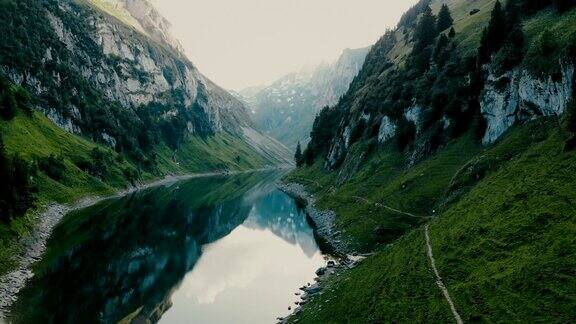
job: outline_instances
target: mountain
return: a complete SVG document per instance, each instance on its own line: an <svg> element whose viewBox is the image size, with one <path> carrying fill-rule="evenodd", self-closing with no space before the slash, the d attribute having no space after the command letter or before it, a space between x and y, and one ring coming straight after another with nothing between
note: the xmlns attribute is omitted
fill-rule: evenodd
<svg viewBox="0 0 576 324"><path fill-rule="evenodd" d="M346 49L341 55L337 61L331 64L323 64L311 69L304 69L300 72L288 74L276 81L271 85L263 88L251 88L243 90L240 94L243 99L252 109L255 122L264 133L275 138L294 150L298 142L307 142L314 118L321 108L334 105L347 90L350 83L361 68L369 48Z"/></svg>
<svg viewBox="0 0 576 324"><path fill-rule="evenodd" d="M5 15L5 26L13 26L11 20L25 19L26 23L6 33L1 64L3 72L10 82L27 90L36 100L35 106L57 125L74 134L80 134L136 158L152 148L151 142L161 141L175 149L188 136L208 136L225 133L242 135L252 131L253 125L246 107L227 92L203 76L184 54L181 45L170 33L170 25L147 0L92 0L88 1L33 1L27 6L16 4L12 15ZM278 161L284 161L283 156L278 156ZM271 146L278 145L270 141Z"/></svg>
<svg viewBox="0 0 576 324"><path fill-rule="evenodd" d="M7 0L0 3L0 24L3 28L0 45L0 174L3 179L0 189L0 232L4 233L13 221L33 223L32 219L20 218L27 212L50 202L70 203L89 195L107 195L124 188L172 174L233 170L237 171L292 164L291 152L282 144L257 130L245 105L229 93L205 77L185 55L180 44L170 33L170 25L147 0ZM0 274L12 268L15 262L5 250L14 247L12 238L23 235L9 230L0 248L2 258Z"/></svg>
<svg viewBox="0 0 576 324"><path fill-rule="evenodd" d="M308 323L350 322L357 323L401 322L571 322L576 304L571 297L575 280L571 270L576 261L576 213L574 209L576 177L576 110L574 69L576 61L576 10L574 1L488 0L422 0L404 15L395 29L387 32L371 49L361 70L337 105L322 109L315 121L310 142L304 153L305 165L287 177L286 181L301 182L314 197L317 207L334 212L315 215L335 215L329 239L338 243L344 253L366 253L370 255L360 265L322 284L323 294L313 296L289 322Z"/></svg>

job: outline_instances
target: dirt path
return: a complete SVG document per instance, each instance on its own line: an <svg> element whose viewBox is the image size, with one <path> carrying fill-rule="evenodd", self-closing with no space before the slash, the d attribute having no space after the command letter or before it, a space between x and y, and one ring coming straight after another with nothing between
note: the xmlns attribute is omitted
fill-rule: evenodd
<svg viewBox="0 0 576 324"><path fill-rule="evenodd" d="M424 228L425 238L427 250L427 255L436 279L436 283L438 286L449 305L452 313L457 324L463 324L462 320L451 297L447 288L443 282L439 272L436 266L436 261L434 257L429 232L429 224L426 224ZM417 215L388 206L381 203L371 201L371 200L358 196L352 196L352 198L375 206L379 208L383 208L393 212L413 218L426 219L431 219L436 218L433 216L425 216ZM307 181L313 183L322 188L317 182L313 181ZM304 186L300 189L305 192Z"/></svg>
<svg viewBox="0 0 576 324"><path fill-rule="evenodd" d="M459 314L456 309L455 305L446 287L443 282L438 270L436 266L435 258L434 258L429 232L429 224L426 224L424 228L425 228L425 236L427 248L427 254L431 264L431 266L435 275L437 284L444 296L450 306L452 312L455 319L458 324L464 324Z"/></svg>
<svg viewBox="0 0 576 324"><path fill-rule="evenodd" d="M377 202L373 202L365 198L357 196L353 196L354 199L360 200L369 204L372 204L377 207L386 209L393 212L410 217L414 218L429 219L434 218L431 216L421 216L417 215L407 212L396 209Z"/></svg>

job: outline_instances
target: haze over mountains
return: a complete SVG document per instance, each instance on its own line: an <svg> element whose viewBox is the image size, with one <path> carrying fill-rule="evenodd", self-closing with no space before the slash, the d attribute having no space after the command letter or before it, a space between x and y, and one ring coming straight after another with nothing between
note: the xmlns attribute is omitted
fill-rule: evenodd
<svg viewBox="0 0 576 324"><path fill-rule="evenodd" d="M199 245L221 239L246 220L249 228L269 230L312 255L318 241L341 258L316 271L318 281L289 298L298 298L294 315L280 321L288 323L488 322L575 323L576 296L576 62L576 0L420 0L402 16L394 29L383 28L379 40L372 47L345 50L337 61L286 75L263 87L252 87L235 94L207 79L186 55L179 41L171 35L169 22L146 0L4 0L0 2L0 192L0 319L32 274L30 266L43 253L49 233L73 205L85 198L107 196L171 176L242 172L297 165L283 176L281 188L303 205L309 218L296 221L281 195L252 206L238 195L255 196L278 184L274 181L241 190L249 180L222 182L209 178L185 188L165 187L158 201L144 195L141 203L129 196L125 200L146 212L141 218L120 217L123 204L113 200L111 218L95 217L95 223L69 218L76 231L55 231L72 248L64 268L76 269L75 257L86 262L98 278L98 252L107 256L119 269L110 274L110 285L101 289L99 278L87 281L88 290L82 290L114 313L120 300L129 301L124 310L156 322L171 303L165 294L179 283L169 275L148 308L136 307L144 299L128 286L115 295L121 277L130 276L138 286L147 275L130 267L117 243L101 247L101 239L84 234L94 230L118 233L117 240L139 252L141 228L149 228L152 246L159 242L159 260L146 260L154 280L164 278L157 261L191 253L179 275L188 271L202 251ZM190 212L188 196L232 199L235 203ZM70 318L99 316L83 311L84 298L73 298L72 312L63 306L57 310ZM78 238L94 240L89 255L74 247ZM236 2L215 12L244 19L231 9L245 4ZM148 208L148 202L164 212L167 222L163 232L157 212ZM288 38L280 40L303 54L310 50ZM174 245L189 234L198 229L199 237L180 244L173 256ZM39 296L60 296L62 289L40 290ZM315 240L293 230L308 229L313 224ZM204 13L200 10L184 14L191 20ZM230 35L209 40L226 43ZM249 64L234 57L230 65ZM354 10L369 8L350 2ZM49 305L62 299L48 297ZM265 19L285 13L277 10ZM256 181L262 174L249 172ZM303 150L293 153L298 142Z"/></svg>
<svg viewBox="0 0 576 324"><path fill-rule="evenodd" d="M301 71L289 74L283 77L266 87L254 87L246 89L240 92L240 96L252 111L256 125L268 135L277 139L294 150L298 142L307 143L313 122L317 114L323 107L335 105L343 94L348 90L349 85L361 69L370 47L358 49L345 49L338 60L330 64L325 63L313 68L308 68Z"/></svg>

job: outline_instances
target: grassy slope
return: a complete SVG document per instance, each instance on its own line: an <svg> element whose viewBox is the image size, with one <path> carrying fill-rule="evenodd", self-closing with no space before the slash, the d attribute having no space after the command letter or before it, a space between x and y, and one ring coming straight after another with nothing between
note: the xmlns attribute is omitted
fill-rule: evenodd
<svg viewBox="0 0 576 324"><path fill-rule="evenodd" d="M553 121L541 120L512 130L506 138L490 149L476 151L470 162L457 167L449 186L436 192L436 200L440 201L450 197L449 191L460 194L461 200L444 207L438 218L431 222L431 236L438 267L464 320L469 321L540 321L569 322L575 320L576 290L576 193L573 189L576 184L576 152L563 153L563 142ZM333 280L326 291L306 306L300 322L308 323L325 322L423 322L450 321L449 309L436 285L426 256L422 229L415 229L390 246L377 248L378 252L359 267ZM437 159L450 159L457 165L457 157L448 154L462 143L456 142L439 154ZM351 204L348 209L358 211L358 220L371 214L367 206ZM324 207L332 207L338 210L340 202L325 200ZM379 196L380 188L366 189L366 195ZM414 169L421 169L432 161L428 160ZM400 177L405 177L419 172L400 173ZM386 225L384 214L380 223ZM352 238L364 238L353 233ZM380 212L372 208L373 213Z"/></svg>
<svg viewBox="0 0 576 324"><path fill-rule="evenodd" d="M343 233L345 238L352 246L361 251L369 251L380 243L389 243L413 227L421 224L424 220L400 215L383 208L374 208L373 204L361 201L357 197L362 197L374 202L378 202L393 208L410 212L419 216L431 215L438 206L456 172L473 156L481 150L473 141L472 136L465 136L447 147L434 157L410 169L405 169L405 157L391 148L386 148L371 157L352 179L341 186L336 185L339 180L337 175L324 171L321 165L299 170L289 175L286 180L300 182L308 185L308 188L318 196L318 208L332 209L338 214L337 226ZM307 182L307 179L314 179L314 182ZM380 231L374 230L380 227Z"/></svg>
<svg viewBox="0 0 576 324"><path fill-rule="evenodd" d="M109 148L97 145L87 139L71 134L59 128L43 115L36 112L31 119L20 112L13 121L0 121L0 130L8 153L16 153L31 162L53 154L63 157L66 167L64 178L57 182L39 171L35 182L38 189L36 206L40 207L50 202L69 203L84 197L99 195L108 195L130 185L122 171L127 168L134 168L134 165ZM150 181L169 174L180 174L194 172L205 172L223 170L246 170L260 168L272 163L255 152L244 142L237 137L226 134L203 138L190 138L176 154L163 146L157 150L158 170L153 174L144 172L141 180ZM24 217L18 219L7 225L0 224L0 275L16 266L12 258L20 247L17 242L20 237L27 235L36 222L36 211L34 210ZM108 176L102 180L94 177L78 168L73 161L88 160L90 151L97 147L105 151L112 157L112 163L108 165Z"/></svg>
<svg viewBox="0 0 576 324"><path fill-rule="evenodd" d="M338 187L339 175L325 172L320 164L294 172L286 180L299 181L317 195L319 208L331 208L337 212L337 227L345 233L344 238L362 250L376 249L377 253L356 269L332 279L327 290L304 307L300 323L337 322L453 322L448 305L440 295L426 257L422 228L409 229L423 222L414 222L353 198L357 195L417 214L430 213L433 208L439 216L431 222L431 236L438 267L465 322L470 321L503 322L576 322L576 192L576 153L562 153L564 133L559 133L554 120L540 120L513 129L497 144L487 149L476 146L469 139L461 138L436 154L434 158L407 170L401 168L405 158L386 147L367 161L348 183ZM475 55L482 30L487 23L495 0L462 1L458 0L433 0L433 10L437 11L442 3L447 3L452 11L462 56ZM559 49L576 35L574 20L576 9L560 15L546 9L524 22L528 53L545 29L551 30ZM390 245L384 246L389 237L382 239L382 235L391 233L380 229L408 230L405 235ZM550 62L558 62L562 51L547 53ZM468 12L476 7L481 11L470 17ZM406 52L400 48L392 51L396 54ZM523 67L531 67L532 62L526 60Z"/></svg>

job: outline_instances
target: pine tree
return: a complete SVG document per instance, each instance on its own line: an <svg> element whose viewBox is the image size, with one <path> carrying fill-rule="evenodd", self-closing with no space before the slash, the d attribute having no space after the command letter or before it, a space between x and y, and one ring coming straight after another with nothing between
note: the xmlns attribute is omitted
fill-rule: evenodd
<svg viewBox="0 0 576 324"><path fill-rule="evenodd" d="M479 49L479 57L480 63L486 63L490 61L491 55L497 52L502 46L506 38L508 30L507 27L507 22L505 13L499 0L497 0L491 15L491 19L487 28L483 31L480 48Z"/></svg>
<svg viewBox="0 0 576 324"><path fill-rule="evenodd" d="M430 60L433 50L432 46L435 42L435 39L438 34L436 26L436 19L432 13L432 11L428 5L423 11L422 16L419 21L414 34L414 47L412 53L412 67L416 73L421 73L429 69L430 65Z"/></svg>
<svg viewBox="0 0 576 324"><path fill-rule="evenodd" d="M300 142L298 142L295 154L295 160L297 167L301 167L302 166L304 161L303 158L301 147L301 146Z"/></svg>
<svg viewBox="0 0 576 324"><path fill-rule="evenodd" d="M438 34L436 26L436 19L432 13L433 12L429 6L424 9L421 17L416 28L415 35L415 44L414 49L415 53L419 53L429 46L433 44L435 39Z"/></svg>
<svg viewBox="0 0 576 324"><path fill-rule="evenodd" d="M502 8L500 1L498 0L495 5L491 15L491 19L488 28L488 33L489 41L492 53L497 52L502 45L506 37L506 32L508 31L507 24L507 19L505 14Z"/></svg>
<svg viewBox="0 0 576 324"><path fill-rule="evenodd" d="M456 35L455 29L452 27L449 32L448 35L450 38L454 38Z"/></svg>
<svg viewBox="0 0 576 324"><path fill-rule="evenodd" d="M439 67L443 67L449 57L449 53L447 50L447 45L448 47L450 41L446 35L442 34L438 39L433 53L433 58L435 62Z"/></svg>
<svg viewBox="0 0 576 324"><path fill-rule="evenodd" d="M453 25L453 19L450 12L449 7L445 4L443 4L439 12L437 20L437 28L438 32L441 32L447 29Z"/></svg>
<svg viewBox="0 0 576 324"><path fill-rule="evenodd" d="M309 146L305 149L303 156L305 158L303 158L306 165L311 166L314 164L315 154L314 149L311 145L307 145Z"/></svg>

